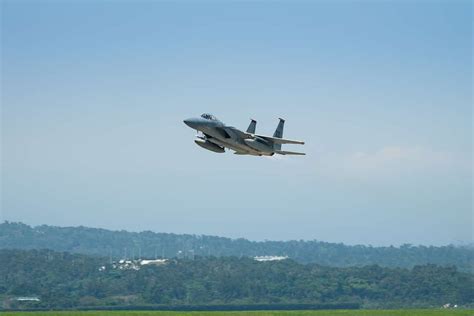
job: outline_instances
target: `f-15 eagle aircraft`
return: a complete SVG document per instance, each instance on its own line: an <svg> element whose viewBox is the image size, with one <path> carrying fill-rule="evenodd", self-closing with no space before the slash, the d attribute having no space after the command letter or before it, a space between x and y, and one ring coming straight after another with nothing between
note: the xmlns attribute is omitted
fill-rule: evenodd
<svg viewBox="0 0 474 316"><path fill-rule="evenodd" d="M285 120L280 118L279 123L272 137L268 136L259 135L255 133L256 127L256 121L252 119L246 133L234 127L226 125L214 116L206 113L197 118L191 118L184 120L185 124L198 131L197 139L194 140L196 144L208 150L219 153L225 152L225 147L235 151L234 154L243 155L266 156L271 156L275 154L288 155L305 155L305 153L288 151L283 151L281 148L282 144L299 144L304 145L303 141L290 140L282 138Z"/></svg>

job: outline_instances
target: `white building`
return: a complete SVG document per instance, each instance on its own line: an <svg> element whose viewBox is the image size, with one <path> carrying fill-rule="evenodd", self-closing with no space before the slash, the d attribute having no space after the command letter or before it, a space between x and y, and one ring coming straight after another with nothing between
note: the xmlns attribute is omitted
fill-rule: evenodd
<svg viewBox="0 0 474 316"><path fill-rule="evenodd" d="M160 265L165 264L167 263L167 259L162 259L146 260L144 259L140 261L140 265Z"/></svg>
<svg viewBox="0 0 474 316"><path fill-rule="evenodd" d="M23 302L28 301L40 302L39 301L41 300L37 297L16 297L18 298L14 298L14 300Z"/></svg>
<svg viewBox="0 0 474 316"><path fill-rule="evenodd" d="M279 261L288 259L288 256L255 256L254 259L255 260L260 262L273 261Z"/></svg>

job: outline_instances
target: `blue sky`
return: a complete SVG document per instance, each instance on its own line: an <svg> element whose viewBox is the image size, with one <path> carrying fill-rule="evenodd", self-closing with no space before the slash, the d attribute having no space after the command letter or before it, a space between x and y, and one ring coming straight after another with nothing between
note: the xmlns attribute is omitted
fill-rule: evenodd
<svg viewBox="0 0 474 316"><path fill-rule="evenodd" d="M436 245L472 241L472 3L467 1L339 2L270 2L34 1L2 1L2 204L0 220L21 221L29 224L78 225L119 229L207 234L263 240L314 239L358 244L386 245L407 243ZM257 132L271 135L280 116L286 118L285 137L305 140L306 157L257 158L207 152L192 143L195 132L186 127L181 120L206 112L213 113L224 122L245 129L251 117L258 120Z"/></svg>

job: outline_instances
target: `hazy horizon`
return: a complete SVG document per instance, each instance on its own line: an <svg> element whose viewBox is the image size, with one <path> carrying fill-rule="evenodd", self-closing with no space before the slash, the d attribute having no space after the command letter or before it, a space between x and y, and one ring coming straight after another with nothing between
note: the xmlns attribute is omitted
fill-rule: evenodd
<svg viewBox="0 0 474 316"><path fill-rule="evenodd" d="M370 245L441 245L473 242L472 166L472 1L352 2L235 2L224 4L209 2L83 2L1 1L1 111L1 200L0 221L19 221L30 225L83 226L120 230L198 234L257 240L314 240ZM211 153L193 144L194 134L181 120L211 112L224 122L245 130L251 117L257 120L257 133L272 135L280 116L286 119L284 137L306 140L305 146L283 145L288 150L303 150L308 156L263 158Z"/></svg>

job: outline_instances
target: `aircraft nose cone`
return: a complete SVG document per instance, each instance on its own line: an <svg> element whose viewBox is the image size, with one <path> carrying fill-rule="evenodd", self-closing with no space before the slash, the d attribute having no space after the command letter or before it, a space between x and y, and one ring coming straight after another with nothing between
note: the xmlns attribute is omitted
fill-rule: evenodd
<svg viewBox="0 0 474 316"><path fill-rule="evenodd" d="M188 126L192 128L195 128L196 126L196 122L195 122L196 120L192 118L188 118L190 119L186 119L182 121Z"/></svg>

